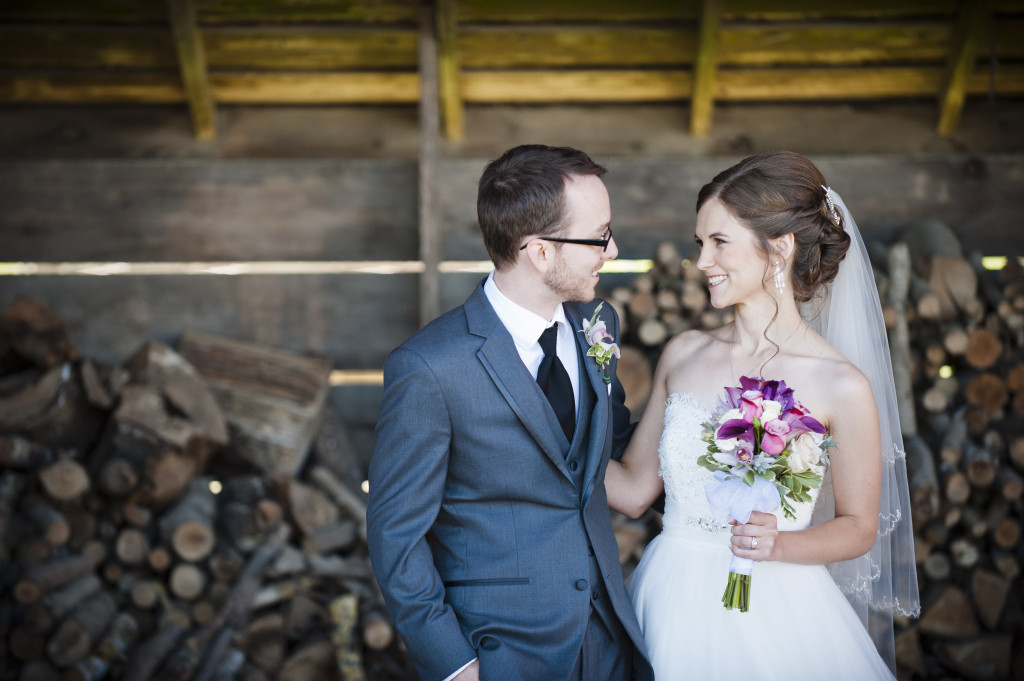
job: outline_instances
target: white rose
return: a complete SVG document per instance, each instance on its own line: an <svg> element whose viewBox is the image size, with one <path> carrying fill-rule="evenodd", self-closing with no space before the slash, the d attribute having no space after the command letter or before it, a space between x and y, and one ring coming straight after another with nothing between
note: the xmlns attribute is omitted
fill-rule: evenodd
<svg viewBox="0 0 1024 681"><path fill-rule="evenodd" d="M807 432L801 435L790 443L790 453L787 458L787 466L792 473L797 474L805 472L817 465L821 455L820 443L824 440L819 434Z"/></svg>
<svg viewBox="0 0 1024 681"><path fill-rule="evenodd" d="M722 416L720 422L724 424L726 422L730 420L739 419L743 418L740 409L736 408L725 412Z"/></svg>
<svg viewBox="0 0 1024 681"><path fill-rule="evenodd" d="M764 400L762 403L763 414L759 417L762 423L766 423L777 418L781 415L782 407L781 403L773 400Z"/></svg>

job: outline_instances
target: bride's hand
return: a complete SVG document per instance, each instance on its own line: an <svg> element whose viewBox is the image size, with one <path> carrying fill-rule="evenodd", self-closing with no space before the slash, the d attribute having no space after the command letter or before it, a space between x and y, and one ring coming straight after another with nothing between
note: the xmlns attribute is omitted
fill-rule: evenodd
<svg viewBox="0 0 1024 681"><path fill-rule="evenodd" d="M730 547L734 555L758 561L773 560L776 543L778 535L777 520L776 515L754 511L746 524L734 523L731 529L732 534Z"/></svg>

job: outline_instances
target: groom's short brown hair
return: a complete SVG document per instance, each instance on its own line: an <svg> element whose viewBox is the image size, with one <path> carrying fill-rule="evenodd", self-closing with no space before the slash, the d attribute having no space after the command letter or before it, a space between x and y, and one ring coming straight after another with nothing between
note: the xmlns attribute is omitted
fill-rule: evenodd
<svg viewBox="0 0 1024 681"><path fill-rule="evenodd" d="M498 270L507 268L515 263L524 238L531 235L554 235L561 229L565 221L564 190L566 180L572 176L602 176L608 171L583 152L569 147L553 147L542 145L520 145L509 150L486 166L479 182L477 206L478 219L488 253Z"/></svg>

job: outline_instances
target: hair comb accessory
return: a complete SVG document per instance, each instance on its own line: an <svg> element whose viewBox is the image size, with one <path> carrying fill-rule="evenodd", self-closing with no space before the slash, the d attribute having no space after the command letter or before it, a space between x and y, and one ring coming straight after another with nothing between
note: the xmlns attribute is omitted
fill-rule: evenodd
<svg viewBox="0 0 1024 681"><path fill-rule="evenodd" d="M826 187L825 185L820 185L825 192L826 200L833 221L836 226L841 226L841 222L840 217L835 207L830 191L830 187Z"/></svg>

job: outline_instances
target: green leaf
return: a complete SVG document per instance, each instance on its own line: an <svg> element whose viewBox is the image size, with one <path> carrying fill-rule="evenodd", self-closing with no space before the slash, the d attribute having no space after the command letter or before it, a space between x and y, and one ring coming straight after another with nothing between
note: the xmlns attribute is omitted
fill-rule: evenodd
<svg viewBox="0 0 1024 681"><path fill-rule="evenodd" d="M742 479L744 483L749 486L753 486L755 479L755 474L753 470L747 470Z"/></svg>

